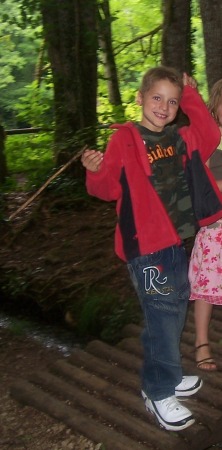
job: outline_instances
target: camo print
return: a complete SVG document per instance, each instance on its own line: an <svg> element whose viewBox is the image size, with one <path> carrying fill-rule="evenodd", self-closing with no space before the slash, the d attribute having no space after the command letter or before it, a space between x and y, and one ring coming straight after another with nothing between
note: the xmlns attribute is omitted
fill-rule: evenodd
<svg viewBox="0 0 222 450"><path fill-rule="evenodd" d="M175 126L166 127L161 133L153 132L140 125L137 125L138 129L147 148L147 156L152 168L152 173L151 180L154 187L161 199L180 237L183 240L195 235L195 220L188 186L182 162L182 157L186 152L186 148L185 144L176 130Z"/></svg>

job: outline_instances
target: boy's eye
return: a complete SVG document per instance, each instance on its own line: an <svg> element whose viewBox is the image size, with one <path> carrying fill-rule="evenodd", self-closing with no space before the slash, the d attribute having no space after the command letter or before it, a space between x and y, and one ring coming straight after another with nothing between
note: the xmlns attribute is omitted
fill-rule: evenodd
<svg viewBox="0 0 222 450"><path fill-rule="evenodd" d="M176 100L172 100L169 102L173 105L177 105L177 101Z"/></svg>
<svg viewBox="0 0 222 450"><path fill-rule="evenodd" d="M161 97L157 96L152 97L155 99L153 100L157 100L157 101L161 99L159 98Z"/></svg>

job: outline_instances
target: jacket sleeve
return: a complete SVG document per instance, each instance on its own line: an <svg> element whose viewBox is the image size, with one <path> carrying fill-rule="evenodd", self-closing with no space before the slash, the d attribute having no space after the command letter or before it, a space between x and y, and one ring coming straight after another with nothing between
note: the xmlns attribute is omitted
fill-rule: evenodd
<svg viewBox="0 0 222 450"><path fill-rule="evenodd" d="M180 128L179 132L187 145L188 154L190 155L193 150L199 150L202 159L205 163L212 153L217 147L220 141L221 136L219 128L211 115L197 90L185 85L180 105L184 113L188 116L191 125Z"/></svg>
<svg viewBox="0 0 222 450"><path fill-rule="evenodd" d="M86 185L88 193L91 195L107 201L112 201L116 200L120 197L121 193L121 188L120 179L122 166L121 155L121 147L118 138L120 131L116 131L111 137L106 149L101 167L98 172L92 172L88 170L86 172Z"/></svg>

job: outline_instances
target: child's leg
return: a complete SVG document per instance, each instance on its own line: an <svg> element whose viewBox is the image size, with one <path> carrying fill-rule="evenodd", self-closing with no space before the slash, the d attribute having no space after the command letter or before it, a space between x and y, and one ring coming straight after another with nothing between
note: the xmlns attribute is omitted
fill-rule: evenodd
<svg viewBox="0 0 222 450"><path fill-rule="evenodd" d="M196 347L202 344L207 343L208 343L208 334L210 319L211 319L212 309L213 305L204 301L205 300L195 300L194 311L195 311L194 315L195 319L196 333L196 338L195 345Z"/></svg>
<svg viewBox="0 0 222 450"><path fill-rule="evenodd" d="M128 264L128 267L141 304L144 315L144 329L142 335L142 340L144 351L144 362L142 372L142 388L151 400L160 400L175 395L175 387L181 382L182 376L182 372L180 352L180 339L185 320L189 295L189 286L187 274L187 260L186 253L183 247L174 246L149 255L136 258Z"/></svg>
<svg viewBox="0 0 222 450"><path fill-rule="evenodd" d="M217 368L215 361L212 359L210 350L209 341L209 327L212 311L213 305L203 300L195 300L194 311L195 324L196 332L195 346L196 350L196 359L197 365L200 369L205 370L216 370Z"/></svg>

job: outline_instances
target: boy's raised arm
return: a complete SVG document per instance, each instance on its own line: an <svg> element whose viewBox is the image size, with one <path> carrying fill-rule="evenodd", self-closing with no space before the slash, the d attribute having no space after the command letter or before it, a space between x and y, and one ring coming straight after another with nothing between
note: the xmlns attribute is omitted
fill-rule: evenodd
<svg viewBox="0 0 222 450"><path fill-rule="evenodd" d="M190 126L183 127L179 130L181 135L187 144L188 153L190 153L194 150L199 150L205 163L212 153L217 147L221 136L219 128L209 111L201 96L196 89L196 83L194 79L186 74L183 75L184 88L180 104L182 110L188 117L190 122Z"/></svg>

